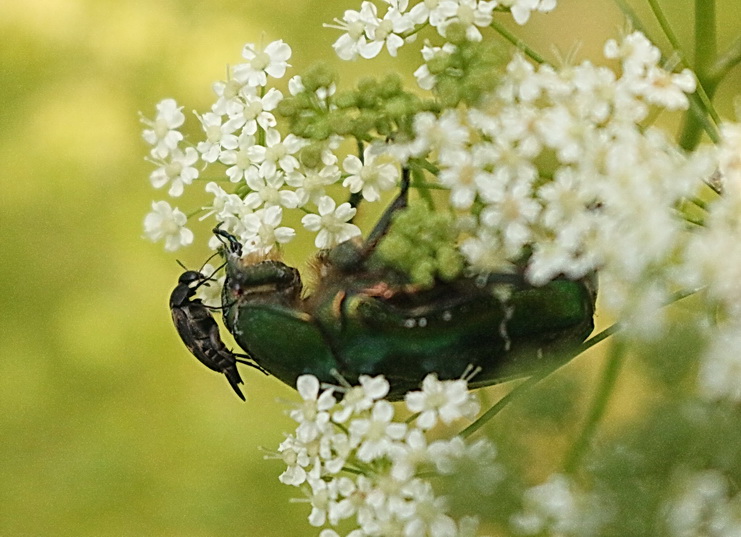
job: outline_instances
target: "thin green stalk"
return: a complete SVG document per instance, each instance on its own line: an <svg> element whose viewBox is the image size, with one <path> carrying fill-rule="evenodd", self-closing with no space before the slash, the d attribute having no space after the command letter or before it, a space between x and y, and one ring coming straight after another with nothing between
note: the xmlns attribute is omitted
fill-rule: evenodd
<svg viewBox="0 0 741 537"><path fill-rule="evenodd" d="M679 145L687 151L692 151L699 143L702 131L704 131L714 143L719 143L720 136L716 125L720 123L720 119L712 104L711 100L715 90L715 85L710 85L706 83L705 86L698 83L697 93L689 95L689 109L686 113L684 122L679 139ZM712 122L708 116L708 113L713 118Z"/></svg>
<svg viewBox="0 0 741 537"><path fill-rule="evenodd" d="M707 79L713 83L717 84L730 70L741 62L741 37L738 37L724 53L717 57L716 62L708 67L706 74Z"/></svg>
<svg viewBox="0 0 741 537"><path fill-rule="evenodd" d="M612 345L603 372L601 380L582 431L567 457L564 468L567 473L573 473L590 444L599 424L604 415L618 378L625 354L625 343L615 339Z"/></svg>
<svg viewBox="0 0 741 537"><path fill-rule="evenodd" d="M478 430L516 398L523 394L553 372L604 340L621 330L623 326L619 323L615 323L581 344L569 359L560 363L554 367L548 367L528 378L501 399L460 433L462 437L466 438ZM696 293L703 288L684 290L674 293L663 306L668 306Z"/></svg>
<svg viewBox="0 0 741 537"><path fill-rule="evenodd" d="M695 0L695 69L703 79L707 72L708 68L715 62L717 55L717 39L716 30L717 26L716 13L716 0Z"/></svg>
<svg viewBox="0 0 741 537"><path fill-rule="evenodd" d="M648 0L651 9L664 34L670 43L673 49L679 55L683 62L685 61L686 57L680 43L672 29L661 8L657 0Z"/></svg>
<svg viewBox="0 0 741 537"><path fill-rule="evenodd" d="M619 323L615 323L609 327L583 343L577 348L573 356L566 363L561 363L554 367L548 367L536 373L524 381L503 397L470 425L461 432L460 436L466 438L478 430L485 424L495 416L517 397L523 394L557 369L564 365L584 352L616 332L620 329Z"/></svg>
<svg viewBox="0 0 741 537"><path fill-rule="evenodd" d="M498 22L494 21L489 25L493 29L527 56L540 65L549 63L539 54L527 45L519 38Z"/></svg>
<svg viewBox="0 0 741 537"><path fill-rule="evenodd" d="M629 21L632 28L639 31L645 35L650 39L651 38L645 27L640 19L630 5L624 0L614 0L615 3L628 21Z"/></svg>
<svg viewBox="0 0 741 537"><path fill-rule="evenodd" d="M466 438L478 430L508 405L513 400L520 395L526 392L551 372L551 369L539 372L528 378L503 397L470 425L458 434L462 437Z"/></svg>
<svg viewBox="0 0 741 537"><path fill-rule="evenodd" d="M716 4L715 0L695 0L694 51L695 56L693 68L698 78L699 89L697 97L701 103L691 101L691 104L700 106L693 106L685 116L679 143L686 150L691 151L699 144L703 128L713 138L712 134L702 120L706 119L705 114L709 114L718 124L718 117L712 106L712 100L719 80L709 79L708 73L716 61L717 53L717 35Z"/></svg>

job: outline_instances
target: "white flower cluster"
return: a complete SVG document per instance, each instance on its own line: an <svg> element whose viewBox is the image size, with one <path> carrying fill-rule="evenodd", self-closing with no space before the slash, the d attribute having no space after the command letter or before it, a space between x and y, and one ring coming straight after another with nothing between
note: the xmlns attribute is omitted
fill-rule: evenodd
<svg viewBox="0 0 741 537"><path fill-rule="evenodd" d="M440 422L448 424L462 417L471 418L478 412L478 405L467 389L466 380L439 381L433 373L425 379L421 390L406 394L406 408L417 415L415 421L395 422L395 407L385 399L390 385L383 377L360 376L360 385L349 388L329 388L321 390L317 378L310 375L298 377L297 388L304 402L289 413L298 424L295 434L287 437L279 447L279 454L288 467L279 478L282 483L302 488L312 506L308 521L314 526L335 525L353 517L359 527L350 533L351 537L392 535L449 537L475 534L475 520L469 517L456 521L449 514L446 498L435 494L431 481L421 474L454 475L461 461L473 462L483 470L477 473L486 483L480 485L489 492L502 479L503 470L494 460L496 453L492 445L484 440L468 445L459 437L428 442L426 432ZM323 537L337 536L335 529L327 528L319 535ZM334 396L340 391L345 393L339 402Z"/></svg>
<svg viewBox="0 0 741 537"><path fill-rule="evenodd" d="M157 167L150 176L153 187L160 188L170 184L169 196L177 197L203 173L198 167L221 166L223 175L246 195L231 194L214 181L206 183L205 190L215 201L206 209L206 216L214 216L224 229L239 237L245 246L245 253L270 250L273 246L287 243L294 238L296 230L282 224L284 209L300 209L307 212L302 221L305 228L317 234L315 243L318 248L327 248L360 234L359 228L350 222L357 211L347 203L337 204L327 193L327 187L340 182L353 193L360 193L366 202L379 201L381 192L395 188L399 175L398 166L388 157L375 159L375 153L367 152L363 161L353 156L343 161L344 175L334 152L335 142L328 142L320 168L307 168L298 161L297 154L309 142L291 134L283 137L277 128L278 123L274 111L284 96L279 90L267 87L268 80L282 78L289 67L291 48L281 40L270 43L261 51L251 44L245 45L242 55L246 61L232 67L229 80L213 84L216 100L209 112L198 116L205 138L193 147L181 147L185 137L178 131L185 119L182 109L171 99L166 99L157 105L157 114L154 120L142 119L146 127L142 135L151 148L149 160ZM145 221L145 235L153 241L166 240L166 250L172 251L193 241L193 234L185 226L186 216L165 201L158 201ZM292 92L302 91L301 79L295 76L288 85Z"/></svg>
<svg viewBox="0 0 741 537"><path fill-rule="evenodd" d="M731 489L735 488L723 474L714 470L705 470L688 476L684 479L679 494L665 505L666 525L669 537L736 537L741 534L741 494L731 494Z"/></svg>
<svg viewBox="0 0 741 537"><path fill-rule="evenodd" d="M597 496L580 490L568 475L554 474L545 483L527 489L523 496L523 511L512 516L510 523L515 533L522 535L550 535L562 537L572 537L597 535L600 525L604 523L610 513L600 504Z"/></svg>
<svg viewBox="0 0 741 537"><path fill-rule="evenodd" d="M701 396L710 401L725 399L737 403L741 402L741 355L738 351L741 341L741 240L741 146L741 123L726 123L721 130L722 138L718 148L718 180L715 186L723 195L718 196L707 206L707 216L702 225L692 235L683 251L683 261L681 277L688 287L704 287L711 304L721 311L727 320L715 332L701 362L698 378L698 389ZM715 326L713 319L709 319L709 326ZM741 109L736 114L741 119Z"/></svg>
<svg viewBox="0 0 741 537"><path fill-rule="evenodd" d="M656 113L686 109L696 83L691 71L674 72L662 66L660 50L638 31L605 43L605 58L620 61L620 72L588 62L556 68L547 64L537 66L516 53L497 79L499 85L473 106L458 106L438 113L416 112L412 136L376 136L355 156L339 152L344 138L335 134L319 144L281 131L276 111L285 95L267 83L285 76L292 49L281 40L260 49L248 43L227 80L214 84L216 99L209 112L198 115L205 139L189 147L180 131L186 116L172 98L159 102L154 120L143 119L145 140L150 146L151 184L177 198L209 169L222 180L206 182L204 190L213 201L188 215L164 201L155 201L144 223L145 235L172 252L195 241L186 221L193 216L212 217L244 244L244 253L264 252L294 240L298 230L283 224L286 210L302 211L301 225L314 235L316 248L328 248L362 233L352 222L356 207L335 201L337 191L375 203L398 184L403 166L423 168L429 185L449 191L449 206L458 215L459 249L472 269L484 272L511 270L528 253L526 276L536 286L561 275L576 279L599 271L601 301L636 336L660 336L664 318L662 308L678 291L705 288L710 308L718 308L729 322L724 335L706 354L699 379L699 391L709 399L740 398L733 386L741 385L741 369L729 343L741 320L741 125L723 124L718 147L686 153L651 123ZM509 10L518 22L524 22L531 12L553 10L555 0L426 0L410 6L407 0L386 0L387 11L381 18L374 3L363 2L359 11L347 11L340 25L346 32L334 46L342 58L373 57L385 46L392 54L426 24L443 35L452 22L465 24L471 40L482 39L481 29L491 24L494 11ZM437 70L430 67L457 52L455 44L424 45L421 50L425 62L415 73L420 87L435 92ZM333 111L334 86L317 89L313 105L326 112ZM319 148L318 164L306 165L298 155L310 143ZM294 97L305 90L300 77L293 77L287 85Z"/></svg>
<svg viewBox="0 0 741 537"><path fill-rule="evenodd" d="M421 28L427 25L434 27L441 36L445 37L447 29L454 23L463 24L468 40L479 41L483 38L479 28L487 27L492 23L494 10L508 10L518 24L525 24L533 11L548 12L556 8L556 0L424 0L410 7L408 0L383 0L388 5L382 17L378 12L378 7L372 2L367 0L362 2L359 10L346 10L342 18L324 26L338 29L344 32L332 46L340 59L349 60L359 57L367 59L376 57L385 47L391 56L396 56L399 48L406 42L413 41Z"/></svg>
<svg viewBox="0 0 741 537"><path fill-rule="evenodd" d="M526 275L533 284L542 285L561 273L575 279L600 269L602 298L615 313L637 317L636 325L652 333L660 319L654 311L666 301L679 282L658 269L670 265L686 235L687 222L677 216L679 202L694 196L713 172L713 160L701 152L688 157L659 130L641 126L652 106L668 111L688 108L687 94L695 90L695 78L688 70L676 74L659 67L660 51L637 31L618 42L611 40L605 45L606 58L621 60L622 74L585 62L556 69L548 65L534 66L519 54L509 64L496 92L475 108L448 110L438 116L421 112L414 121L415 138L391 149L404 162L410 158L430 158L439 166L438 181L450 191L450 204L470 223L469 210L476 209L478 222L472 234L461 243L461 250L471 265L485 271L506 270L512 261L521 259L524 247L532 250ZM418 70L421 85L430 86L429 71ZM443 49L426 51L428 56L452 53ZM542 169L543 160L556 163L553 169Z"/></svg>

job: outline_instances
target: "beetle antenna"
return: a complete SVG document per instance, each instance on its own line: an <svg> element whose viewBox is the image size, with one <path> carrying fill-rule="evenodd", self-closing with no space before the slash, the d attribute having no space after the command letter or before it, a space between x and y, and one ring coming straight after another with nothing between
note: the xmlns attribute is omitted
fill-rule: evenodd
<svg viewBox="0 0 741 537"><path fill-rule="evenodd" d="M199 270L199 272L203 273L202 272L205 267L205 266L212 258L218 254L218 252L214 252L213 254L206 259ZM220 266L218 270L217 268L214 272L214 273L221 268Z"/></svg>
<svg viewBox="0 0 741 537"><path fill-rule="evenodd" d="M216 267L206 280L212 280L215 274L220 270L226 265L226 262L225 262L220 265L221 266Z"/></svg>
<svg viewBox="0 0 741 537"><path fill-rule="evenodd" d="M208 257L201 267L197 272L202 274L202 272L206 265L212 258L218 254L218 252L214 252L211 256ZM224 267L226 262L215 269L209 277L204 279L208 280L212 279L213 275L219 270ZM180 260L176 260L177 264L186 271L190 270Z"/></svg>

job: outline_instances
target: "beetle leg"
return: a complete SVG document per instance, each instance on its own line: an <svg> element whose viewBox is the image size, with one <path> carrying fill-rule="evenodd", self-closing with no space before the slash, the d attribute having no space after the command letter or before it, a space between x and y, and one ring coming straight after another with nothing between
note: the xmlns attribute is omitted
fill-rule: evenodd
<svg viewBox="0 0 741 537"><path fill-rule="evenodd" d="M367 256L371 253L378 243L388 231L390 227L393 214L399 210L405 208L408 204L408 193L410 185L410 172L408 168L403 168L399 194L387 208L370 234L363 249L363 255Z"/></svg>
<svg viewBox="0 0 741 537"><path fill-rule="evenodd" d="M253 361L252 357L246 354L232 353L235 358L235 361L241 364L250 366L265 374L266 376L270 373L261 366Z"/></svg>

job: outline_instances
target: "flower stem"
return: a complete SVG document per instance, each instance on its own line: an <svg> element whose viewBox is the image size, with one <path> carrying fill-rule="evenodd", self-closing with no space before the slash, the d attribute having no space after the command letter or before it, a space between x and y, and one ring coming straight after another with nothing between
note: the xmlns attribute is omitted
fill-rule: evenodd
<svg viewBox="0 0 741 537"><path fill-rule="evenodd" d="M584 352L616 332L620 329L620 325L615 323L589 339L580 345L575 351L573 356L568 360L553 367L547 367L528 378L503 397L470 425L459 434L464 438L474 433L495 416L517 397L523 394L557 369L564 365Z"/></svg>
<svg viewBox="0 0 741 537"><path fill-rule="evenodd" d="M589 446L599 424L605 413L606 408L615 386L625 354L625 344L617 339L612 344L597 392L592 403L590 411L585 424L577 440L568 454L564 467L567 473L573 472Z"/></svg>
<svg viewBox="0 0 741 537"><path fill-rule="evenodd" d="M730 70L741 62L741 38L739 36L723 54L719 56L713 64L708 66L706 73L705 73L708 80L717 84Z"/></svg>
<svg viewBox="0 0 741 537"><path fill-rule="evenodd" d="M555 366L547 367L531 376L516 387L496 403L470 425L460 432L460 436L466 438L478 430L516 398L523 394L553 372L577 357L592 347L621 330L624 326L619 323L615 323L590 338L577 347L571 357L567 360L558 362ZM703 288L682 290L673 294L664 306L670 305L696 293Z"/></svg>
<svg viewBox="0 0 741 537"><path fill-rule="evenodd" d="M632 27L634 29L639 31L651 39L642 22L635 12L625 0L613 0L628 21Z"/></svg>
<svg viewBox="0 0 741 537"><path fill-rule="evenodd" d="M711 70L717 59L716 10L715 0L695 0L694 52L695 56L693 68L698 78L698 92L691 100L692 107L685 116L679 143L684 149L691 151L699 144L703 128L715 141L717 136L708 130L706 115L710 115L718 124L718 117L712 106L712 100L720 79L708 77Z"/></svg>
<svg viewBox="0 0 741 537"><path fill-rule="evenodd" d="M695 0L695 70L703 77L707 74L707 70L715 60L717 56L716 15L716 4L715 0Z"/></svg>
<svg viewBox="0 0 741 537"><path fill-rule="evenodd" d="M489 26L517 48L534 61L539 64L544 64L548 63L543 57L527 45L518 37L501 24L493 20Z"/></svg>
<svg viewBox="0 0 741 537"><path fill-rule="evenodd" d="M658 5L658 0L648 0L651 9L664 34L670 43L673 49L680 57L684 61L686 57L681 47L680 43L672 29L659 4Z"/></svg>

